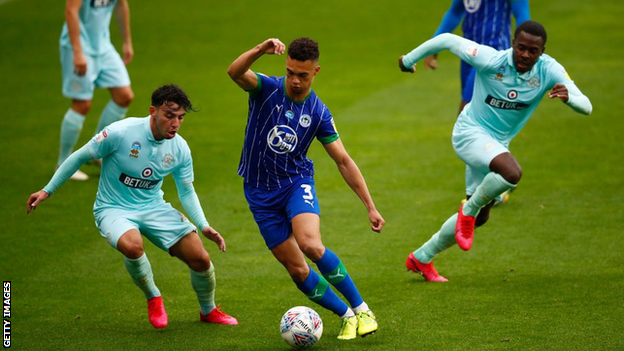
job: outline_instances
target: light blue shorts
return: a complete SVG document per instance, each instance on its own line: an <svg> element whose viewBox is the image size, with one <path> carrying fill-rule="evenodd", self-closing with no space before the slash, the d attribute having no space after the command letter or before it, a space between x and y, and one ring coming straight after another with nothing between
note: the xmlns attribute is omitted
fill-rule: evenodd
<svg viewBox="0 0 624 351"><path fill-rule="evenodd" d="M180 212L175 209L168 203L164 203L155 205L146 210L132 210L117 208L107 208L94 211L96 225L101 234L112 247L117 248L117 243L120 237L129 230L134 229L144 236L151 242L163 250L168 252L169 249L182 238L192 232L197 230L195 226Z"/></svg>
<svg viewBox="0 0 624 351"><path fill-rule="evenodd" d="M456 153L459 157L466 165L466 195L472 195L487 174L491 172L489 166L492 160L497 156L503 153L509 152L508 145L505 145L491 136L487 132L477 129L458 131L454 130L452 138L453 147Z"/></svg>
<svg viewBox="0 0 624 351"><path fill-rule="evenodd" d="M113 49L103 54L95 56L89 55L85 55L87 60L87 73L83 76L79 76L74 72L73 53L71 47L61 47L60 52L63 80L63 95L68 98L79 100L92 100L95 88L105 88L124 87L130 85L130 79L126 68L118 52Z"/></svg>

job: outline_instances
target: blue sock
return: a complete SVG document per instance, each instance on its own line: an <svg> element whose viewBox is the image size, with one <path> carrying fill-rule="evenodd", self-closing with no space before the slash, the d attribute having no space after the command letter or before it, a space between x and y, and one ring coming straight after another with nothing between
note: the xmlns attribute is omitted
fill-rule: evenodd
<svg viewBox="0 0 624 351"><path fill-rule="evenodd" d="M113 100L110 100L105 107L101 114L95 134L99 133L103 129L110 124L117 121L122 119L125 115L128 109L120 106L116 104Z"/></svg>
<svg viewBox="0 0 624 351"><path fill-rule="evenodd" d="M60 142L60 149L57 167L64 162L71 153L80 135L84 123L85 117L77 112L70 108L65 114L61 125Z"/></svg>
<svg viewBox="0 0 624 351"><path fill-rule="evenodd" d="M125 267L132 278L134 283L144 292L146 298L150 299L154 297L161 296L161 294L154 282L152 270L149 261L144 253L139 259L130 259L124 256L123 258Z"/></svg>
<svg viewBox="0 0 624 351"><path fill-rule="evenodd" d="M193 288L196 293L200 306L201 313L205 315L209 314L215 307L215 294L216 280L214 272L214 266L211 261L210 267L207 271L201 272L197 272L191 269L190 268L191 283Z"/></svg>
<svg viewBox="0 0 624 351"><path fill-rule="evenodd" d="M321 259L315 262L320 271L330 284L331 284L348 300L351 307L358 307L363 301L354 283L350 277L345 267L337 255L328 248L326 248L325 252L321 258Z"/></svg>
<svg viewBox="0 0 624 351"><path fill-rule="evenodd" d="M297 286L309 299L323 307L335 313L336 315L341 316L345 314L349 308L331 289L327 281L310 268L310 273L306 279L302 282L294 282Z"/></svg>

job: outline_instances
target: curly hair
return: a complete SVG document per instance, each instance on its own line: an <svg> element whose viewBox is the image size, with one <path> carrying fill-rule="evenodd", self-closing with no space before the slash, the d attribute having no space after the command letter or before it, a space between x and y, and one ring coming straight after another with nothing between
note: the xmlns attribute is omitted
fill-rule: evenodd
<svg viewBox="0 0 624 351"><path fill-rule="evenodd" d="M308 61L306 60L317 61L319 58L319 48L317 42L307 37L302 37L296 39L291 42L288 48L288 56L293 59L299 61Z"/></svg>
<svg viewBox="0 0 624 351"><path fill-rule="evenodd" d="M174 103L185 109L188 112L196 112L196 110L193 106L185 92L178 86L174 84L168 84L160 87L154 91L151 97L151 103L153 107L158 107L164 104L169 104Z"/></svg>

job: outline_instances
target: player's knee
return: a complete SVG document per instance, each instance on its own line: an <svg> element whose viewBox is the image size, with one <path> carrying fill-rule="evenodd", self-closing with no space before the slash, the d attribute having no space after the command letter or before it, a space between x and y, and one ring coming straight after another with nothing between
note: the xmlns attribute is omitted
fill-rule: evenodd
<svg viewBox="0 0 624 351"><path fill-rule="evenodd" d="M129 106L134 99L134 94L132 90L128 89L120 93L115 96L114 95L113 101L118 105L125 108Z"/></svg>
<svg viewBox="0 0 624 351"><path fill-rule="evenodd" d="M140 243L130 242L132 243L127 243L121 247L117 247L122 253L125 256L130 259L137 259L144 255L144 249L142 244Z"/></svg>
<svg viewBox="0 0 624 351"><path fill-rule="evenodd" d="M307 257L312 261L316 261L320 260L324 252L324 247L322 243L312 242L304 242L299 244L302 251L305 255Z"/></svg>
<svg viewBox="0 0 624 351"><path fill-rule="evenodd" d="M522 176L522 170L519 166L515 168L507 171L503 174L501 174L506 181L513 184L518 184Z"/></svg>
<svg viewBox="0 0 624 351"><path fill-rule="evenodd" d="M197 272L202 272L207 271L210 267L210 259L208 253L204 251L201 255L190 260L189 260L188 264L190 268Z"/></svg>
<svg viewBox="0 0 624 351"><path fill-rule="evenodd" d="M89 100L73 100L71 108L76 112L84 116L90 111L92 104L93 103Z"/></svg>
<svg viewBox="0 0 624 351"><path fill-rule="evenodd" d="M306 279L309 274L309 268L306 266L298 267L300 266L287 266L286 268L293 281L298 282L302 282Z"/></svg>

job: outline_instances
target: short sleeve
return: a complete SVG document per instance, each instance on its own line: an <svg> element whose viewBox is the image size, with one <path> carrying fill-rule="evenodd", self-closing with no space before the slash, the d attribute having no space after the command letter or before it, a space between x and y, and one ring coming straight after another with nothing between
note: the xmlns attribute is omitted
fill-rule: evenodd
<svg viewBox="0 0 624 351"><path fill-rule="evenodd" d="M254 72L258 78L258 82L257 86L253 89L249 91L250 98L257 98L261 96L266 92L270 92L274 90L278 85L278 81L276 77L270 77L265 75L261 73Z"/></svg>
<svg viewBox="0 0 624 351"><path fill-rule="evenodd" d="M321 121L316 136L319 141L323 144L328 144L338 139L339 135L332 115L328 109L324 104L321 111Z"/></svg>

